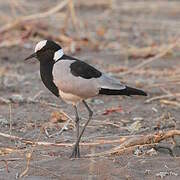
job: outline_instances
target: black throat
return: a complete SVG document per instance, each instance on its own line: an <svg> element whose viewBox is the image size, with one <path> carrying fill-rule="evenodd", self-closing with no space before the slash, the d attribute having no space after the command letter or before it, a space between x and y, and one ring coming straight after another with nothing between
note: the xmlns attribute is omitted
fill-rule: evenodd
<svg viewBox="0 0 180 180"><path fill-rule="evenodd" d="M40 60L40 72L41 78L44 84L55 96L59 97L59 91L56 85L54 84L53 80L52 69L53 71L54 62L41 62Z"/></svg>

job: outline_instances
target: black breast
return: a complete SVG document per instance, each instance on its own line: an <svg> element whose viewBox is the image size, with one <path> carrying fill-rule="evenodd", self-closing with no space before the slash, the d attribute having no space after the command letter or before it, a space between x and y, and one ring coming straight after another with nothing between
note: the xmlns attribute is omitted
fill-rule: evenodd
<svg viewBox="0 0 180 180"><path fill-rule="evenodd" d="M54 85L52 72L53 66L55 64L51 63L41 63L40 61L40 72L41 78L44 84L55 96L59 97L59 91L56 85L55 84Z"/></svg>

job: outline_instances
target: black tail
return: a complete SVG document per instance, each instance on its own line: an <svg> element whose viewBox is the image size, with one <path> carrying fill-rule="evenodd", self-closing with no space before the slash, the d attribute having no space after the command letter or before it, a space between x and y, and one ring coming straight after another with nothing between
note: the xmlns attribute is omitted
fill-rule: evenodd
<svg viewBox="0 0 180 180"><path fill-rule="evenodd" d="M101 88L99 92L99 94L108 95L127 95L125 96L136 95L147 96L147 92L146 94L144 91L137 89L126 86L126 87L125 89L117 90L113 89L109 89Z"/></svg>

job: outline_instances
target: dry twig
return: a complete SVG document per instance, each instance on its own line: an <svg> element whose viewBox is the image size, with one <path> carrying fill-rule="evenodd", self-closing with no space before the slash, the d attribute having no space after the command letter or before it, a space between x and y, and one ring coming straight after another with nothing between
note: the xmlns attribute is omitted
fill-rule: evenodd
<svg viewBox="0 0 180 180"><path fill-rule="evenodd" d="M86 157L107 156L105 155L120 154L127 153L131 151L136 150L134 149L140 146L149 146L153 147L156 144L165 139L171 138L175 136L176 135L180 136L180 130L171 130L166 132L161 132L157 134L150 134L142 136L135 136L128 139L125 142L118 146L107 151L93 154L86 155Z"/></svg>
<svg viewBox="0 0 180 180"><path fill-rule="evenodd" d="M73 143L53 143L49 142L37 141L35 142L31 140L25 139L21 137L11 135L0 132L0 136L11 139L16 140L18 140L27 144L37 145L42 146L50 146L65 147L63 146L68 147L72 147L73 145ZM85 146L93 146L106 144L121 143L123 142L130 137L132 136L123 136L118 139L114 140L98 140L93 142L81 143L80 144L80 145Z"/></svg>
<svg viewBox="0 0 180 180"><path fill-rule="evenodd" d="M32 158L32 155L36 146L36 145L32 147L29 153L28 151L26 154L26 161L27 161L25 170L24 171L20 173L19 177L22 178L23 177L28 173L30 165L30 162ZM37 138L37 141L39 141L41 134L41 130Z"/></svg>
<svg viewBox="0 0 180 180"><path fill-rule="evenodd" d="M149 103L153 101L162 99L166 98L170 98L180 96L180 93L173 93L175 94L170 94L158 96L148 99L144 102Z"/></svg>
<svg viewBox="0 0 180 180"><path fill-rule="evenodd" d="M29 169L30 161L32 157L32 153L28 152L27 154L26 152L26 158L27 162L25 170L18 176L21 178L23 177L28 173Z"/></svg>
<svg viewBox="0 0 180 180"><path fill-rule="evenodd" d="M173 43L171 44L165 49L161 52L155 56L151 58L148 58L150 59L144 61L140 64L139 64L136 66L132 68L127 71L120 74L121 75L126 75L135 71L154 61L160 58L161 58L166 55L169 51L173 49L180 43L180 39L178 39Z"/></svg>
<svg viewBox="0 0 180 180"><path fill-rule="evenodd" d="M177 135L180 135L180 130L169 130L171 131L161 132L157 134L140 135L126 136L122 136L118 139L114 140L97 140L93 142L81 143L79 144L82 146L94 146L106 144L121 143L121 145L111 149L111 150L100 153L91 154L86 156L87 157L102 156L114 154L120 154L131 151L140 146L149 146L151 147L163 140L166 139L171 138ZM19 140L25 143L31 144L37 146L37 145L42 146L48 146L67 147L72 147L73 145L73 143L58 143L42 142L38 141L34 142L30 140L25 139L15 136L11 136L7 134L1 133L0 132L0 136L6 137L7 138Z"/></svg>
<svg viewBox="0 0 180 180"><path fill-rule="evenodd" d="M9 130L10 136L12 133L12 107L10 102L9 104Z"/></svg>
<svg viewBox="0 0 180 180"><path fill-rule="evenodd" d="M54 7L45 12L43 12L39 13L26 16L22 17L18 18L20 19L14 20L12 22L8 23L4 26L0 28L0 33L1 33L5 32L17 26L23 22L33 20L42 19L40 18L45 18L57 12L62 9L68 4L69 0L66 0L62 1Z"/></svg>
<svg viewBox="0 0 180 180"><path fill-rule="evenodd" d="M160 103L164 103L162 104L177 106L175 107L180 108L180 103L176 102L177 101L172 101L166 100L162 99L164 100L160 100Z"/></svg>
<svg viewBox="0 0 180 180"><path fill-rule="evenodd" d="M78 32L79 28L78 23L78 19L76 17L75 9L73 0L69 0L68 6L71 14L72 22L74 26L76 31Z"/></svg>

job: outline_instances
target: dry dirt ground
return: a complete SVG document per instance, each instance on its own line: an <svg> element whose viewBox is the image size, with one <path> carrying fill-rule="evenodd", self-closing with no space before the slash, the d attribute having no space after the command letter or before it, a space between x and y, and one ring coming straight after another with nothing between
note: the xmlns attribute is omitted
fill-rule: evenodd
<svg viewBox="0 0 180 180"><path fill-rule="evenodd" d="M63 127L64 121L56 121L57 115L51 115L63 111L74 119L74 114L71 107L51 94L42 84L39 74L39 63L35 59L28 62L22 61L25 57L32 53L35 43L44 37L34 34L14 46L9 45L12 37L13 42L19 42L18 36L22 36L24 29L15 27L7 32L0 35L0 127L0 180L14 179L20 176L28 180L65 179L97 179L101 180L138 179L180 179L180 150L179 146L180 138L175 135L176 145L170 138L150 147L143 147L137 146L131 151L125 152L118 155L111 154L95 157L84 157L93 153L108 151L112 148L120 145L120 141L114 144L112 140L117 140L124 136L133 136L153 134L170 130L180 129L180 80L180 64L179 43L173 48L169 48L179 36L180 22L180 1L157 1L153 0L147 1L132 0L124 1L111 1L87 2L79 1L75 6L76 13L75 28L73 28L72 16L65 26L65 19L66 9L45 19L30 21L42 23L49 26L47 32L57 36L61 32L65 32L68 37L82 36L81 39L89 38L86 45L81 45L79 41L73 40L69 49L70 44L62 42L62 46L71 54L118 78L129 85L143 89L148 93L148 97L116 97L104 96L95 98L88 101L94 112L93 118L85 132L81 141L90 145L81 145L81 159L68 159L72 149L71 145L75 139L75 130L73 122L69 123L66 130L61 134L48 138L43 128L50 134L57 132ZM40 11L45 11L56 5L60 1L29 1L21 0L19 7L0 0L1 28L8 22L4 19L12 20L12 14L16 12L17 18L22 14L26 15ZM62 145L58 147L54 145L42 146L25 142L21 139L13 139L2 136L9 134L31 141L58 143L65 143L70 146ZM87 116L87 110L80 103L79 110L81 117L80 125L83 126ZM153 58L152 62L137 68L136 66ZM7 44L1 43L6 35L9 39ZM162 98L148 101L150 99L158 96ZM104 142L99 140L104 140L105 143L93 144L93 142ZM165 51L165 55L155 57ZM28 165L28 155L32 156ZM132 72L128 71L135 67ZM66 123L67 119L62 117ZM93 43L97 45L88 45ZM35 100L34 104L31 99ZM26 172L27 163L28 167Z"/></svg>

